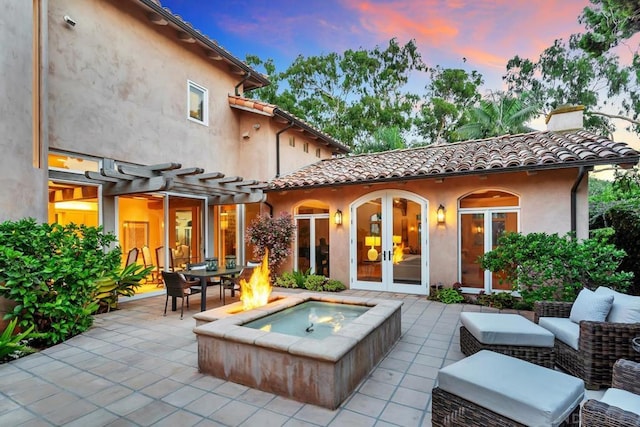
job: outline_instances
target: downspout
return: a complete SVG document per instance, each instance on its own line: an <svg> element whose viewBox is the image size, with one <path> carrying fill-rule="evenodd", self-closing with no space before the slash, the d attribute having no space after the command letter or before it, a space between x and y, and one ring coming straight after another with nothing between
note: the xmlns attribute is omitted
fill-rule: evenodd
<svg viewBox="0 0 640 427"><path fill-rule="evenodd" d="M294 122L292 120L289 125L277 132L276 133L276 173L275 178L279 178L280 176L280 134L286 131L292 127L294 126Z"/></svg>
<svg viewBox="0 0 640 427"><path fill-rule="evenodd" d="M571 189L571 232L576 234L577 230L577 190L582 180L586 174L588 170L583 166L579 167L578 175Z"/></svg>
<svg viewBox="0 0 640 427"><path fill-rule="evenodd" d="M247 72L241 81L235 86L234 90L235 96L240 96L239 91L239 87L245 83L251 76L252 75L251 72Z"/></svg>

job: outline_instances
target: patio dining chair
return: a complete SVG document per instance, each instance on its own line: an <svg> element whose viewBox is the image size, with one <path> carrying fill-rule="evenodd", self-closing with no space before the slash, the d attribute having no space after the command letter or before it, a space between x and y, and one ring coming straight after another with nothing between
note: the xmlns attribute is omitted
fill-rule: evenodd
<svg viewBox="0 0 640 427"><path fill-rule="evenodd" d="M126 266L136 263L138 255L138 249L134 247L128 253L126 262Z"/></svg>
<svg viewBox="0 0 640 427"><path fill-rule="evenodd" d="M255 267L251 266L247 266L242 269L240 273L236 276L222 276L220 284L220 297L222 301L223 305L226 305L225 300L226 290L231 290L231 297L235 296L235 292L240 292L240 281L244 279L245 281L249 281Z"/></svg>
<svg viewBox="0 0 640 427"><path fill-rule="evenodd" d="M183 319L184 303L185 297L187 301L187 308L189 308L189 296L196 294L201 292L199 280L188 280L180 273L163 271L161 272L165 286L166 292L166 296L164 312L164 317L166 314L169 297L176 298L181 298L181 314L180 318Z"/></svg>

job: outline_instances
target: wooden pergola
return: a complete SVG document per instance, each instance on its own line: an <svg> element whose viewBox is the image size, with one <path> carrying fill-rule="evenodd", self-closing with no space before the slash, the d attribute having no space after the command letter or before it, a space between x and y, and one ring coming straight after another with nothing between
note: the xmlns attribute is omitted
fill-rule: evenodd
<svg viewBox="0 0 640 427"><path fill-rule="evenodd" d="M264 201L266 196L262 190L269 184L253 180L246 180L238 176L227 176L219 172L205 173L204 169L195 167L184 168L178 163L165 163L147 166L124 164L106 158L99 172L86 171L85 175L89 180L101 182L103 188L102 195L107 196L115 196L163 191L173 191L193 195L206 196L209 205L256 203Z"/></svg>

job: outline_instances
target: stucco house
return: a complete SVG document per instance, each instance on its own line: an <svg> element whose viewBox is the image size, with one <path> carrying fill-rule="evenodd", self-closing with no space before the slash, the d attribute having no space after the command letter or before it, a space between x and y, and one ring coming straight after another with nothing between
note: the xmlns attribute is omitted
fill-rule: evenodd
<svg viewBox="0 0 640 427"><path fill-rule="evenodd" d="M179 252L180 260L201 261L207 256L234 255L244 261L246 248L239 232L249 220L268 208L262 189L270 178L324 158L349 151L347 147L282 109L256 107L244 92L270 84L266 78L154 0L62 0L58 1L4 2L0 41L6 53L0 60L4 96L0 101L2 140L5 155L1 161L0 220L34 217L41 221L98 225L117 234L125 255L132 247L146 247L144 264L168 265L170 252L156 249L170 247Z"/></svg>
<svg viewBox="0 0 640 427"><path fill-rule="evenodd" d="M505 231L557 233L561 235L573 230L580 239L588 237L588 172L598 165L632 166L638 162L639 153L623 143L615 142L582 130L582 107L560 109L549 116L548 126L550 130L471 141L324 160L273 180L267 190L268 200L278 210L293 212L298 220L298 232L306 241L317 242L317 216L306 213L313 207L324 206L329 212L339 212L339 225L333 221L328 238L331 276L348 283L351 288L358 289L426 294L433 285L449 286L459 281L465 293L491 292L495 290L510 290L509 284L501 284L490 272L482 270L476 262L479 256L495 247L498 238ZM299 243L290 267L298 269L307 266L306 253L313 259L317 255L313 246L305 251Z"/></svg>
<svg viewBox="0 0 640 427"><path fill-rule="evenodd" d="M461 282L467 292L501 289L490 274L479 269L475 261L505 231L565 233L574 229L580 238L586 237L588 173L595 165L635 165L640 154L626 145L580 130L582 109L573 107L552 116L547 131L350 157L348 147L279 107L251 99L250 90L270 84L266 78L154 0L43 0L30 2L4 1L0 29L0 45L9 53L0 57L3 96L0 100L0 129L5 156L0 159L0 221L32 216L41 221L74 222L101 226L116 233L125 253L133 247L149 249L143 263L169 266L170 252L157 248L175 248L183 261L196 262L210 256L236 256L240 264L253 257L243 234L251 219L262 213L291 212L298 226L292 256L283 269L311 270L339 279L352 288L426 294L431 284Z"/></svg>

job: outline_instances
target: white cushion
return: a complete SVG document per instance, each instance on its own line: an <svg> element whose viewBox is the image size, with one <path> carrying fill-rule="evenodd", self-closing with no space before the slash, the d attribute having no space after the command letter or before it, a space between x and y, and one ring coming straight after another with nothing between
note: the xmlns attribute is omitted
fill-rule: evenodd
<svg viewBox="0 0 640 427"><path fill-rule="evenodd" d="M583 288L573 304L569 317L571 321L578 323L582 320L604 322L611 308L614 299L613 295L605 295L597 294L589 289Z"/></svg>
<svg viewBox="0 0 640 427"><path fill-rule="evenodd" d="M582 401L584 394L584 381L555 370L548 369L519 359L486 350L483 350L442 369L438 372L437 383L441 389L458 396L522 424L533 426L543 425L548 426L558 426Z"/></svg>
<svg viewBox="0 0 640 427"><path fill-rule="evenodd" d="M574 323L568 318L541 317L538 322L540 326L548 330L559 340L573 348L578 350L580 329L579 324Z"/></svg>
<svg viewBox="0 0 640 427"><path fill-rule="evenodd" d="M640 296L632 296L615 291L607 287L602 286L596 289L596 294L610 295L614 296L612 307L606 320L609 322L624 323L640 323Z"/></svg>
<svg viewBox="0 0 640 427"><path fill-rule="evenodd" d="M480 343L491 345L510 345L519 346L554 347L554 335L546 329L539 326L520 315L514 314L463 312L460 316L461 323Z"/></svg>
<svg viewBox="0 0 640 427"><path fill-rule="evenodd" d="M603 396L600 400L605 403L611 406L614 406L623 410L631 412L640 416L640 395L635 394L625 390L611 388L606 390Z"/></svg>

